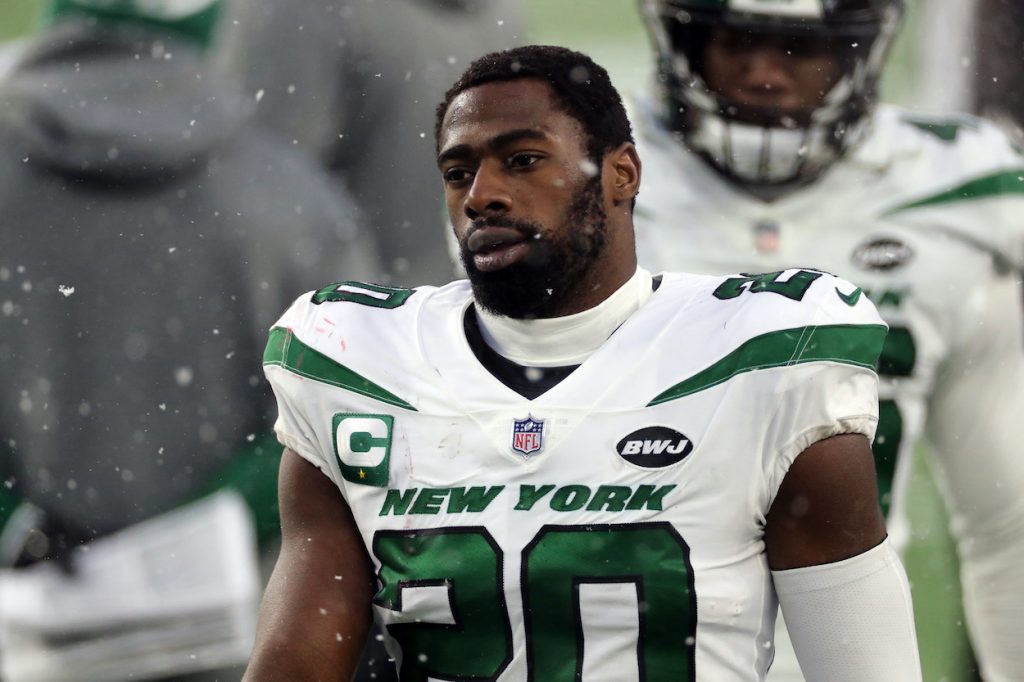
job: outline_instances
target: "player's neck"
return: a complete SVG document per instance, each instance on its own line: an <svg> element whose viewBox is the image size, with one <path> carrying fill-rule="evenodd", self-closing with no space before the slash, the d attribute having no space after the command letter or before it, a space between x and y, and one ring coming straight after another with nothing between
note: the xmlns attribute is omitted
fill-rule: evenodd
<svg viewBox="0 0 1024 682"><path fill-rule="evenodd" d="M610 296L597 306L576 314L554 318L522 320L496 315L476 307L476 313L484 341L498 354L520 365L531 367L557 367L580 364L588 357L633 313L649 298L652 292L652 278L648 271L638 268L631 278Z"/></svg>

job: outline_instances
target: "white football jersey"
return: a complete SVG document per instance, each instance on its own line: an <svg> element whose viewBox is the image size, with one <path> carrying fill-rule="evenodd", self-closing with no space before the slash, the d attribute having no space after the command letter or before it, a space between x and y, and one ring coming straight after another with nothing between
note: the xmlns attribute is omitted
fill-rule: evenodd
<svg viewBox="0 0 1024 682"><path fill-rule="evenodd" d="M951 513L952 529L959 542L968 619L987 677L1009 680L1024 668L1017 615L1024 604L1024 576L1018 568L1024 559L1024 454L1018 442L1019 419L1024 410L1024 373L1020 284L1024 223L1024 158L993 125L974 118L925 119L891 106L881 106L874 115L869 137L815 182L770 202L759 199L728 182L657 122L643 103L633 112L644 176L635 215L639 261L643 267L705 273L774 271L792 267L817 267L851 280L873 301L890 328L879 366L880 421L874 447L882 502L887 512L890 536L899 548L910 540L904 512L911 448L924 432L929 437L933 468Z"/></svg>
<svg viewBox="0 0 1024 682"><path fill-rule="evenodd" d="M973 344L985 312L983 298L991 286L1011 286L1018 280L1024 242L1024 160L995 127L977 119L926 120L890 106L879 107L868 140L816 182L772 201L763 201L728 182L657 123L643 104L634 112L644 176L635 216L639 262L647 269L713 273L775 271L793 267L818 267L853 281L871 298L891 329L880 363L880 425L875 447L881 500L889 516L890 533L899 547L909 540L903 510L911 446L923 433L928 398L939 386L959 346ZM1014 334L1020 327L1019 310L1005 310L1005 323ZM961 444L937 443L940 447L959 448ZM964 414L972 414L971 405L963 404Z"/></svg>
<svg viewBox="0 0 1024 682"><path fill-rule="evenodd" d="M378 576L375 612L405 680L477 679L523 682L716 680L721 682L762 680L771 658L776 599L762 544L765 516L793 459L810 444L837 433L874 434L877 415L875 363L887 330L872 304L851 284L819 271L791 270L762 277L665 274L659 289L569 376L534 400L525 399L492 376L476 358L465 335L464 318L473 300L468 282L406 290L347 282L301 297L273 329L263 362L279 403L278 438L334 481L352 511Z"/></svg>

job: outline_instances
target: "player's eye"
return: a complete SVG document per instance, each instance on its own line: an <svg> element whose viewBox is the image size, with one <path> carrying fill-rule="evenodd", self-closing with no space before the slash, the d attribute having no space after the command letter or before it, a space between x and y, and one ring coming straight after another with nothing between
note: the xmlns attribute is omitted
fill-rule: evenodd
<svg viewBox="0 0 1024 682"><path fill-rule="evenodd" d="M443 171L442 176L445 183L455 185L467 182L472 176L472 174L470 170L464 167L453 167Z"/></svg>
<svg viewBox="0 0 1024 682"><path fill-rule="evenodd" d="M519 152L510 156L507 163L510 168L525 168L533 165L542 158L540 154L525 152Z"/></svg>

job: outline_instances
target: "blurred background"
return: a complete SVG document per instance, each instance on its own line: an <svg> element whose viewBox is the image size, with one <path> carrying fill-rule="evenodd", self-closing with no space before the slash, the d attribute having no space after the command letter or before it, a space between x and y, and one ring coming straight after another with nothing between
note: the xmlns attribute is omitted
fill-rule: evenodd
<svg viewBox="0 0 1024 682"><path fill-rule="evenodd" d="M589 54L608 69L620 90L627 92L639 88L650 73L651 53L634 0L601 0L597 3L580 0L523 0L527 39L532 42L548 42L573 47ZM926 31L919 17L921 4L928 0L910 0L907 21L887 71L883 87L885 99L902 104L920 104L927 88L922 78L922 38ZM0 4L0 41L6 41L30 34L37 28L43 0L9 0Z"/></svg>
<svg viewBox="0 0 1024 682"><path fill-rule="evenodd" d="M923 638L931 647L922 652L925 680L957 682L968 679L969 653L966 649L954 550L946 532L946 518L919 452L915 465L910 506L915 538L906 559L914 594L918 628L929 633ZM515 41L561 44L589 53L598 63L607 66L615 82L624 95L641 89L651 74L651 51L633 0L525 0L525 34ZM919 0L911 3L908 19L883 83L883 99L922 109L955 105L965 96L957 90L956 73L946 72L942 92L934 84L934 75L928 70L930 50L925 37L935 34L929 28ZM4 0L0 5L0 41L14 41L32 34L38 27L41 0ZM0 72L5 52L0 49Z"/></svg>

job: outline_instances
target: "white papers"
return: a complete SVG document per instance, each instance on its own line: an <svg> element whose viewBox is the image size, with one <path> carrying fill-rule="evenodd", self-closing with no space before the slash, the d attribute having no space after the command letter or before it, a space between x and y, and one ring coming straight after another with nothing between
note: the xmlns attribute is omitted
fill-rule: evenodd
<svg viewBox="0 0 1024 682"><path fill-rule="evenodd" d="M252 645L260 590L254 527L250 514L241 498L232 492L222 492L93 542L75 553L75 573L68 577L49 561L25 569L0 571L0 676L7 682L120 682L216 668L246 662Z"/></svg>

